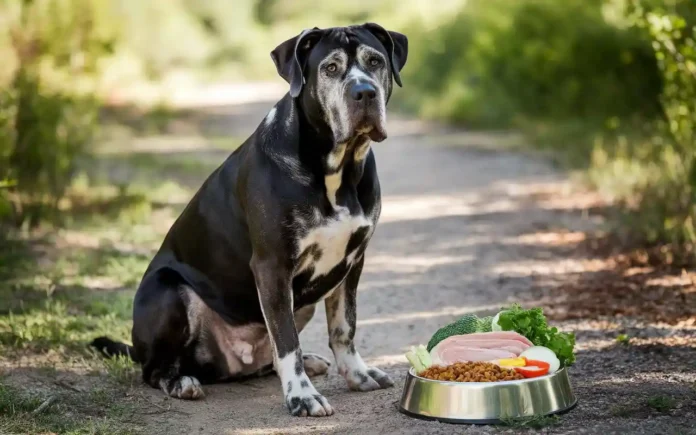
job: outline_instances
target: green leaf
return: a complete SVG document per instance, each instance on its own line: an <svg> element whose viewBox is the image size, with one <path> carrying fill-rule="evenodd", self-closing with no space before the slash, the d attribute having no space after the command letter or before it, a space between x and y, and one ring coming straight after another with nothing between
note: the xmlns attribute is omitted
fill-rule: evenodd
<svg viewBox="0 0 696 435"><path fill-rule="evenodd" d="M559 332L557 328L553 327L549 328L545 317L541 308L533 308L529 310L523 310L519 304L515 304L508 308L502 308L506 311L500 315L499 323L504 330L512 330L526 337L535 345L547 347L555 353L561 362L561 366L568 366L574 363L575 359L573 351L575 343L575 334Z"/></svg>

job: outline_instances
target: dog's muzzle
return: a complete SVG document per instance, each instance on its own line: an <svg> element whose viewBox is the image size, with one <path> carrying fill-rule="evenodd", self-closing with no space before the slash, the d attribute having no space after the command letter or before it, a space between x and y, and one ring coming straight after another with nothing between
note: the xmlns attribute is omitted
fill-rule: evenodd
<svg viewBox="0 0 696 435"><path fill-rule="evenodd" d="M367 134L373 142L380 142L387 138L387 136L382 115L384 103L375 85L369 82L363 81L359 81L352 84L347 87L347 98L351 120L351 129L353 134Z"/></svg>

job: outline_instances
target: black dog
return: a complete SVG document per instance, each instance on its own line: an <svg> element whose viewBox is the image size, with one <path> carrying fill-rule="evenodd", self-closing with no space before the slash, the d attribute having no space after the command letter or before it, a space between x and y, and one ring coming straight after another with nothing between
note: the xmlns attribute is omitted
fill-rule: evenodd
<svg viewBox="0 0 696 435"><path fill-rule="evenodd" d="M356 292L364 261L364 253L381 212L380 187L370 141L381 142L387 137L385 108L392 91L392 79L401 86L399 74L407 59L407 37L372 23L357 26L308 30L278 46L271 54L280 75L290 84L290 91L271 110L253 134L207 179L172 227L144 275L134 300L133 347L102 337L91 343L107 355L128 354L143 367L143 381L178 399L203 398L202 384L277 371L280 378L287 407L293 415L325 416L334 413L326 399L316 391L308 376L326 373L330 362L319 356L301 352L298 335L313 315L316 303L325 298L330 345L339 370L352 390L369 391L394 385L385 372L366 366L353 344L356 324Z"/></svg>

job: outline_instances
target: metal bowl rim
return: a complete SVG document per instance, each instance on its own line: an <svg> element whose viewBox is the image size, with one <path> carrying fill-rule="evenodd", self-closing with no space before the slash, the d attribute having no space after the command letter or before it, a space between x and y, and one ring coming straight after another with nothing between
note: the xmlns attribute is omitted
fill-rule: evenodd
<svg viewBox="0 0 696 435"><path fill-rule="evenodd" d="M515 380L491 382L469 382L447 381L443 381L426 378L419 376L414 372L414 367L409 367L408 375L416 379L420 382L433 383L443 385L471 386L484 387L491 387L497 385L501 385L522 384L532 382L557 376L562 374L562 372L567 372L567 367L562 367L554 373L532 378L528 378L520 380Z"/></svg>
<svg viewBox="0 0 696 435"><path fill-rule="evenodd" d="M457 425L458 424L485 425L495 425L503 423L503 420L499 418L483 419L467 419L443 417L436 417L423 414L419 414L406 409L399 403L399 412L400 412L410 417L426 421L436 421L441 423ZM578 406L578 399L576 398L569 406L547 414L544 416L562 415L571 411Z"/></svg>

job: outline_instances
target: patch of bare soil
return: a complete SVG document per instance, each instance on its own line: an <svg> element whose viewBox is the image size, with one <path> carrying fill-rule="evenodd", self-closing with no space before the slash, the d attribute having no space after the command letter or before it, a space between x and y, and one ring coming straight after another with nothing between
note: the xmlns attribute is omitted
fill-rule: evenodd
<svg viewBox="0 0 696 435"><path fill-rule="evenodd" d="M567 274L553 286L549 287L549 280L543 277L539 280L545 285L548 298L546 305L548 314L555 320L581 319L603 316L624 317L687 327L696 327L696 272L692 269L665 264L653 264L645 260L645 255L635 251L624 254L607 254L604 250L591 248L589 243L579 244L575 254L581 256L592 258L591 265L588 270ZM560 300L573 302L559 305L553 302Z"/></svg>

